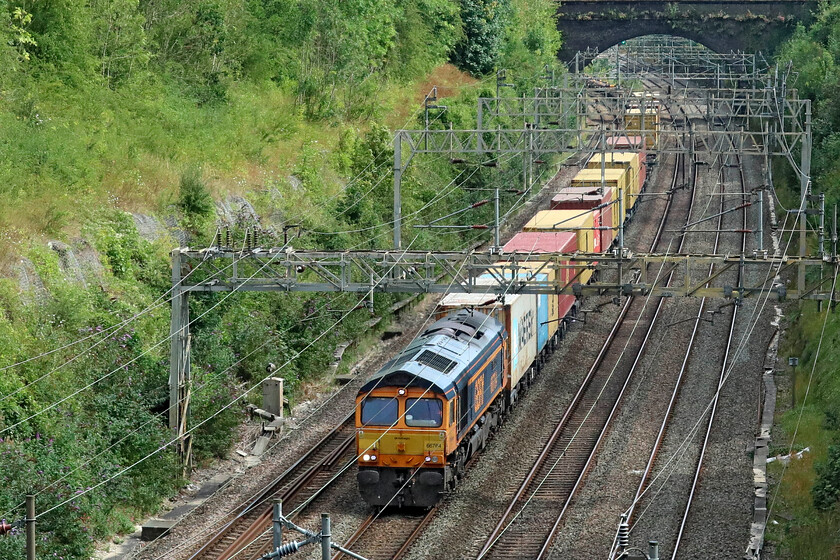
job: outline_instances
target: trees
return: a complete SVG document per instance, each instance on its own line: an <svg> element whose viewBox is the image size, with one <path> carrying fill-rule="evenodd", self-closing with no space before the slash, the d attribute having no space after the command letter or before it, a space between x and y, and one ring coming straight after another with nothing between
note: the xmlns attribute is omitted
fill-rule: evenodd
<svg viewBox="0 0 840 560"><path fill-rule="evenodd" d="M497 65L501 49L506 21L509 15L509 0L461 0L461 18L463 23L464 37L455 45L452 56L452 61L461 69L475 75L485 74L493 70Z"/></svg>

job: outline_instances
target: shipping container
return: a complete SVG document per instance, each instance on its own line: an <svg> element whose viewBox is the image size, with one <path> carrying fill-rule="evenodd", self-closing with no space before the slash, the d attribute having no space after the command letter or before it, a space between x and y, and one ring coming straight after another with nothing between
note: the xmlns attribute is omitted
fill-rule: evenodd
<svg viewBox="0 0 840 560"><path fill-rule="evenodd" d="M641 136L627 135L621 134L623 135L611 136L607 136L606 141L607 145L619 149L626 149L629 151L640 151L640 158L643 163L646 162L646 150Z"/></svg>
<svg viewBox="0 0 840 560"><path fill-rule="evenodd" d="M641 108L630 108L626 110L624 121L626 130L631 133L638 133L645 137L645 143L647 148L653 148L658 146L658 139L660 127L660 114L658 108L654 107L647 107L643 112Z"/></svg>
<svg viewBox="0 0 840 560"><path fill-rule="evenodd" d="M623 198L623 208L625 216L629 215L638 197L638 193L635 193L628 185L630 174L624 169L606 169L602 175L601 168L597 169L581 169L575 176L570 183L570 187L596 187L600 189L601 185L619 190ZM616 219L620 214L620 210L616 209Z"/></svg>
<svg viewBox="0 0 840 560"><path fill-rule="evenodd" d="M606 169L627 169L629 173L627 184L633 194L641 192L644 182L642 170L644 166L638 152L609 152L605 154L597 153L587 163L585 167L588 169L601 169L602 160Z"/></svg>
<svg viewBox="0 0 840 560"><path fill-rule="evenodd" d="M502 248L505 254L523 253L527 254L538 253L574 253L577 249L577 235L572 232L519 232ZM560 325L559 320L567 316L575 303L575 297L571 295L553 295L548 297L548 328L546 334L549 340L554 337ZM561 268L554 268L542 267L542 263L532 262L525 262L520 265L530 267L548 273L547 281L552 284L558 282L561 287L566 285L571 279L576 277L576 270L569 268L571 264L567 262L561 263Z"/></svg>
<svg viewBox="0 0 840 560"><path fill-rule="evenodd" d="M578 251L587 253L600 252L600 239L595 234L593 212L577 210L544 210L539 212L524 226L523 231L567 231L574 232L577 238L577 247ZM592 275L592 270L583 267L577 271L576 281L584 284L588 282ZM598 244L597 251L595 246L596 240Z"/></svg>
<svg viewBox="0 0 840 560"><path fill-rule="evenodd" d="M537 297L531 294L521 294L505 295L503 303L497 300L497 295L491 291L490 286L495 286L497 282L487 275L482 275L476 280L477 288L487 285L488 291L484 293L455 293L446 295L441 301L438 306L443 314L455 309L472 308L495 318L504 325L509 335L509 353L507 358L509 365L509 389L514 388L521 378L527 373L537 356L538 320Z"/></svg>
<svg viewBox="0 0 840 560"><path fill-rule="evenodd" d="M566 187L553 197L550 203L550 209L557 210L578 210L593 209L593 220L596 234L600 239L600 252L605 252L611 245L617 234L617 225L619 221L619 205L615 202L617 194L617 189L608 187L603 190L599 187Z"/></svg>

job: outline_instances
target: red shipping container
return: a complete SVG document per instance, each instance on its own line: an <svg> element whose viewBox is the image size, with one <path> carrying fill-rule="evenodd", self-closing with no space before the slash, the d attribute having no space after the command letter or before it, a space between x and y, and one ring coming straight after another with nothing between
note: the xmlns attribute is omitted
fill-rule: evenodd
<svg viewBox="0 0 840 560"><path fill-rule="evenodd" d="M577 235L573 232L519 232L502 247L505 254L512 253L574 253L577 248ZM558 295L558 317L565 317L575 304L575 297L571 295ZM566 284L576 277L575 270L570 268L564 268L559 270L561 281Z"/></svg>
<svg viewBox="0 0 840 560"><path fill-rule="evenodd" d="M614 189L609 187L604 189L604 193L600 194L600 189L591 187L566 187L553 197L550 203L550 210L582 210L591 209L603 204L611 203L614 199ZM594 227L614 228L618 213L612 204L594 211ZM601 252L606 251L612 243L617 233L614 229L596 229L595 244L595 252Z"/></svg>

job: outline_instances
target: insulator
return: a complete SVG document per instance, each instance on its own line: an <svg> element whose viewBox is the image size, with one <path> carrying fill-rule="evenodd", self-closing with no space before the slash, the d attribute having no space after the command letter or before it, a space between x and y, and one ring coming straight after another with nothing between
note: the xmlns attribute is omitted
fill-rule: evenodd
<svg viewBox="0 0 840 560"><path fill-rule="evenodd" d="M624 548L628 547L629 543L629 525L625 517L622 517L618 530L618 545L620 548Z"/></svg>
<svg viewBox="0 0 840 560"><path fill-rule="evenodd" d="M262 558L266 559L282 557L287 556L296 552L301 548L301 544L297 541L292 541L275 549L274 551L264 555Z"/></svg>

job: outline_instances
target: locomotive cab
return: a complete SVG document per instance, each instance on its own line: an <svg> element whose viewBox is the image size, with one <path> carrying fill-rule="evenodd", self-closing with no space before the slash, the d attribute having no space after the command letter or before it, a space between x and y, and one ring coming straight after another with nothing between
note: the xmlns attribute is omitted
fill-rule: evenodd
<svg viewBox="0 0 840 560"><path fill-rule="evenodd" d="M367 503L380 506L388 505L430 507L438 501L440 493L445 490L447 441L454 442L454 425L449 414L449 401L443 395L415 387L405 388L377 388L367 395L358 397L356 410L357 442L359 471L358 476L360 490Z"/></svg>

